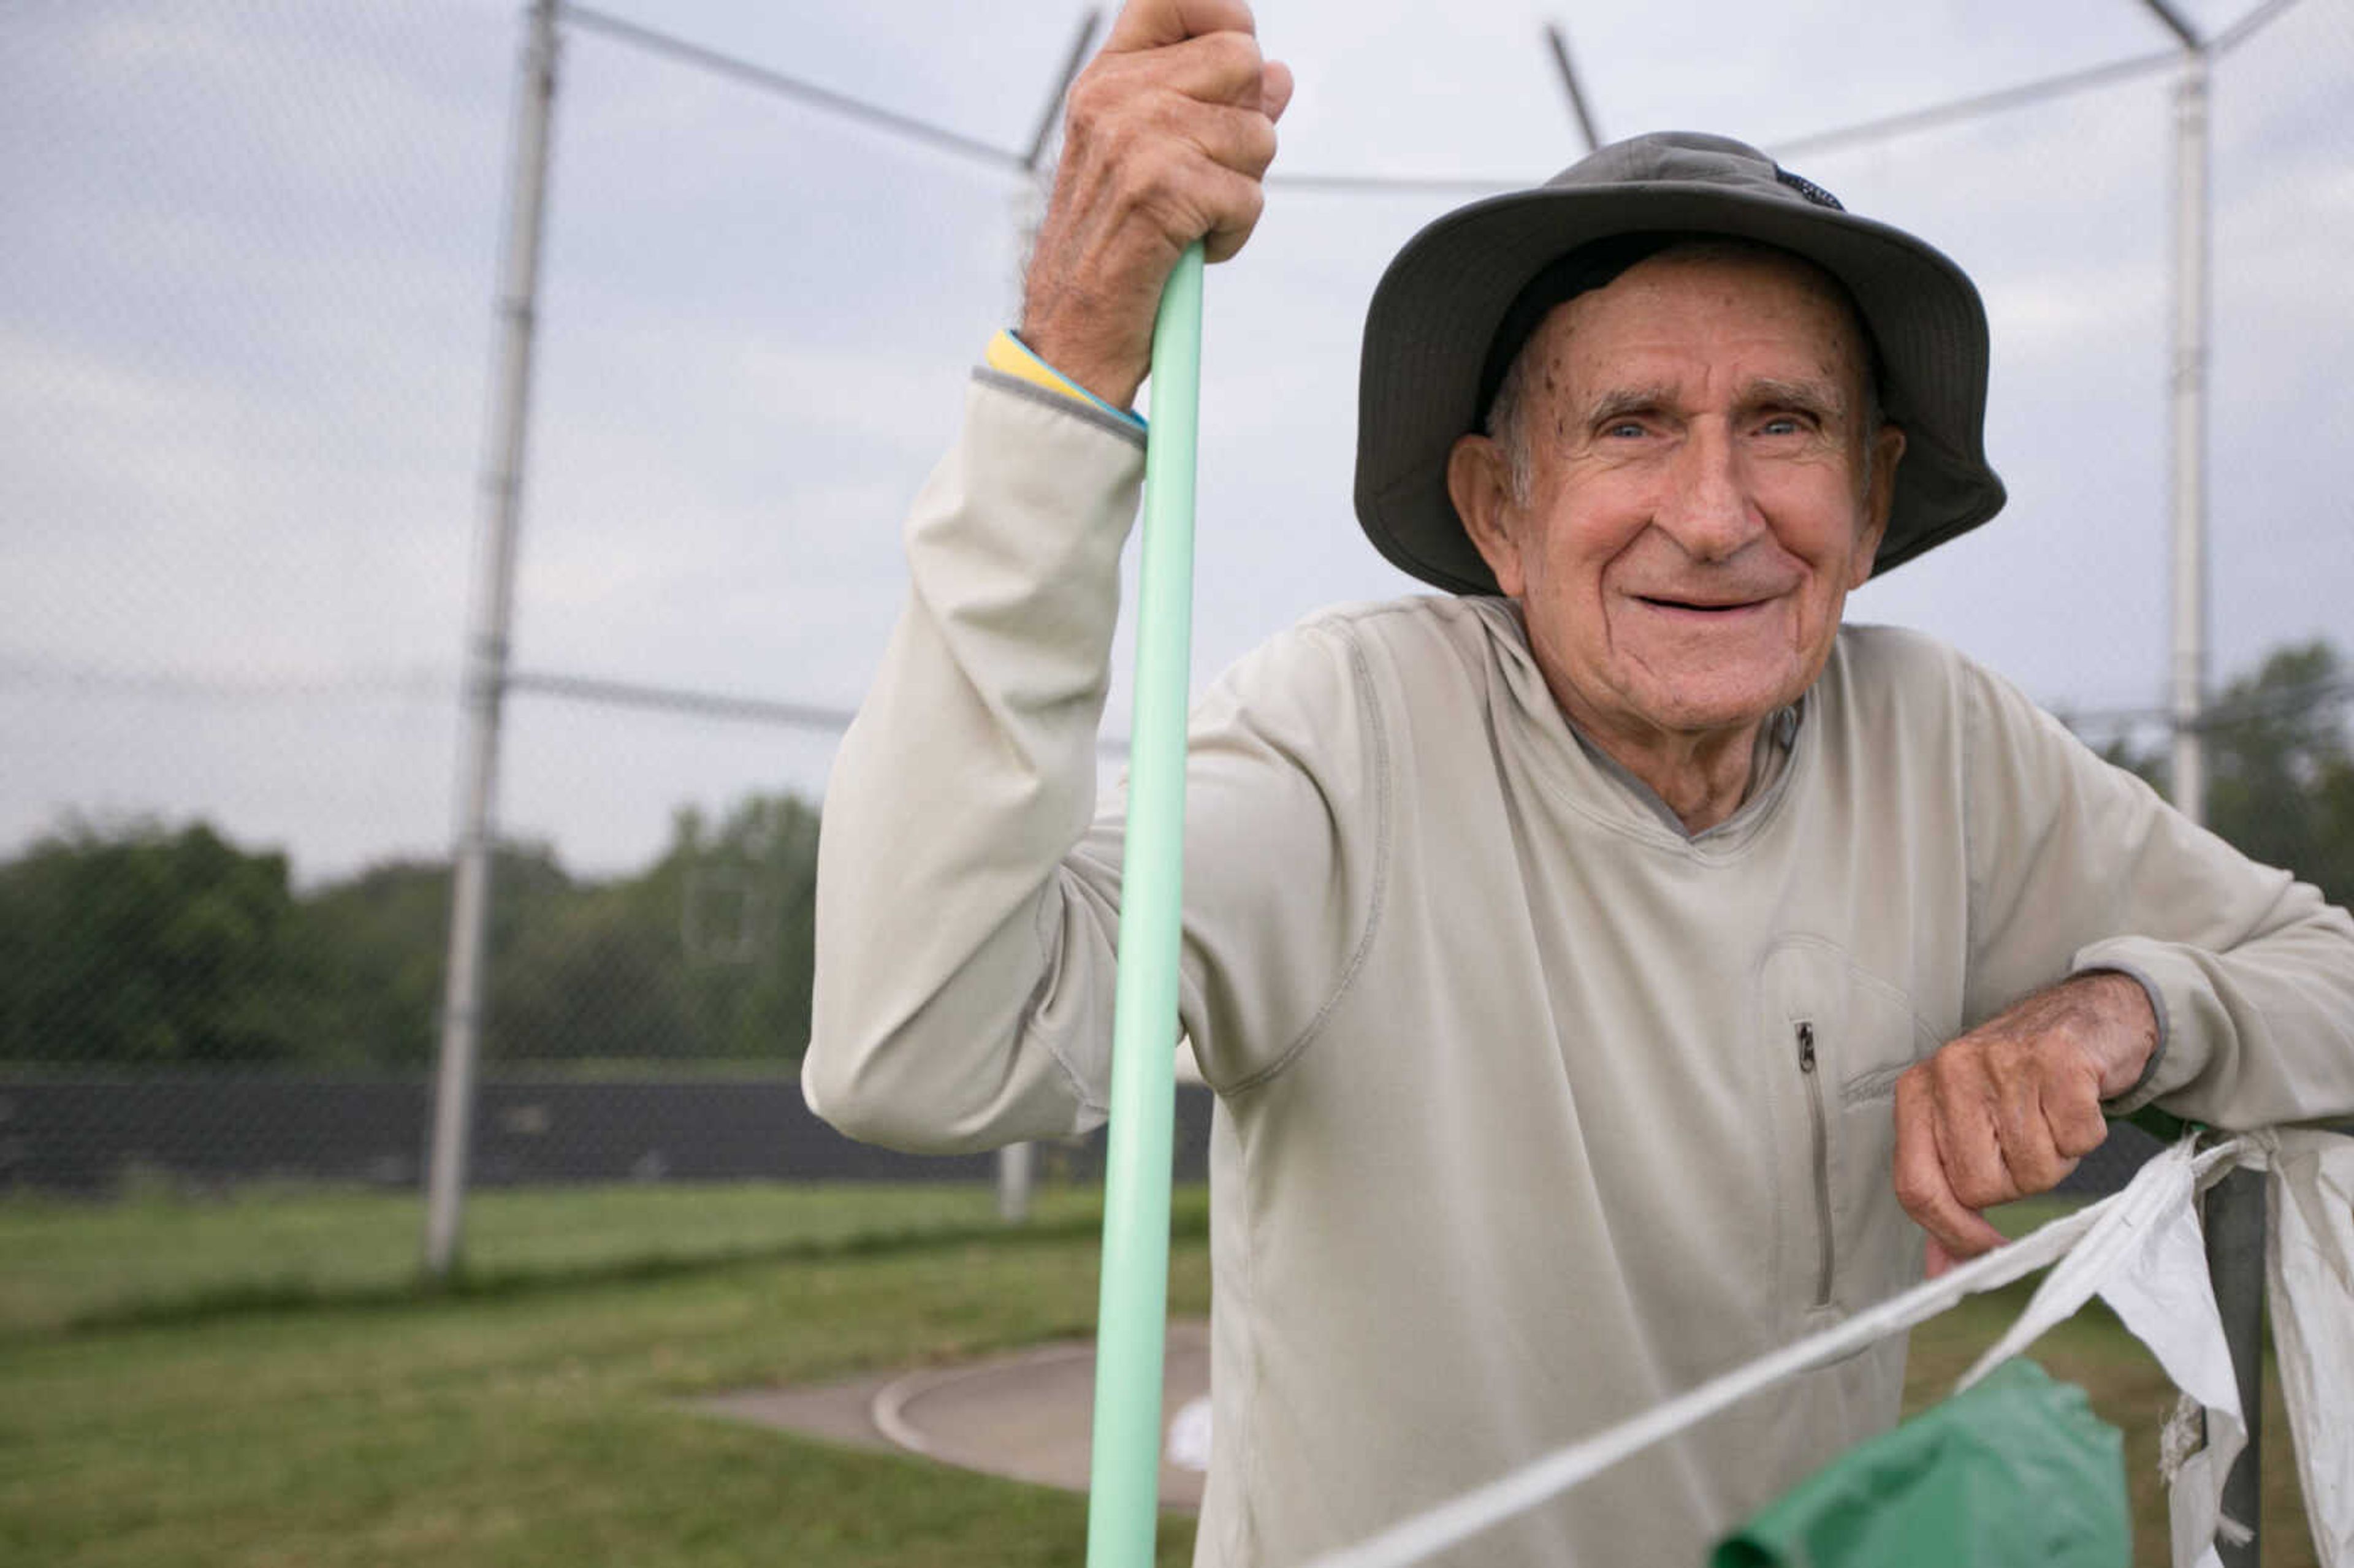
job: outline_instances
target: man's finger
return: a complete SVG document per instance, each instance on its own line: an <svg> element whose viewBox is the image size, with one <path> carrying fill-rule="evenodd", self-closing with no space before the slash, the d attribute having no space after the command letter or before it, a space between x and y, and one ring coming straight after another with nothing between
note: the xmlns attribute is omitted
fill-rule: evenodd
<svg viewBox="0 0 2354 1568"><path fill-rule="evenodd" d="M1255 228L1263 209L1264 191L1257 180L1237 175L1227 174L1217 217L1204 237L1205 261L1219 262L1231 259L1241 248Z"/></svg>
<svg viewBox="0 0 2354 1568"><path fill-rule="evenodd" d="M1896 1083L1894 1186L1904 1210L1954 1258L1974 1256L2001 1244L2003 1237L1956 1194L1942 1157L1936 1128L1936 1113L1925 1066L1907 1071Z"/></svg>
<svg viewBox="0 0 2354 1568"><path fill-rule="evenodd" d="M1103 53L1122 53L1159 48L1213 32L1230 31L1255 33L1255 19L1246 0L1132 0L1119 11L1103 47Z"/></svg>
<svg viewBox="0 0 2354 1568"><path fill-rule="evenodd" d="M1257 182L1273 160L1278 147L1272 121L1259 111L1238 107L1202 103L1186 104L1172 118L1172 126L1214 164Z"/></svg>
<svg viewBox="0 0 2354 1568"><path fill-rule="evenodd" d="M1992 1086L2001 1158L2009 1188L1999 1202L2050 1191L2074 1165L2056 1146L2054 1132L2047 1118L2045 1091L2052 1082L2048 1075L2027 1067L1997 1075Z"/></svg>
<svg viewBox="0 0 2354 1568"><path fill-rule="evenodd" d="M1194 37L1155 51L1148 58L1132 57L1116 61L1102 73L1119 94L1172 93L1208 104L1228 105L1256 113L1262 111L1267 64L1255 39L1247 34L1227 31Z"/></svg>
<svg viewBox="0 0 2354 1568"><path fill-rule="evenodd" d="M1940 1171L1954 1208L1942 1236L1956 1259L1974 1256L2002 1243L2004 1237L1982 1217L1982 1210L2017 1195L2001 1163L1991 1118L1981 1103L1971 1102L1967 1122L1956 1122L1933 1103L1931 1128ZM1956 1173L1957 1151L1966 1150L1974 1175L1966 1181Z"/></svg>
<svg viewBox="0 0 2354 1568"><path fill-rule="evenodd" d="M2103 1113L2096 1085L2088 1090L2069 1084L2046 1085L2042 1097L2044 1119L2052 1131L2054 1147L2068 1161L2070 1169L2105 1141L2109 1127Z"/></svg>
<svg viewBox="0 0 2354 1568"><path fill-rule="evenodd" d="M1972 1212L2017 1196L2005 1160L1997 1092L1978 1053L1949 1044L1925 1065L1925 1085L1941 1171L1957 1200Z"/></svg>
<svg viewBox="0 0 2354 1568"><path fill-rule="evenodd" d="M1929 1280L1938 1278L1956 1266L1957 1260L1935 1235L1927 1237L1925 1252L1925 1275Z"/></svg>
<svg viewBox="0 0 2354 1568"><path fill-rule="evenodd" d="M1278 121L1292 99L1297 84L1289 67L1279 60L1267 59L1263 63L1260 111L1271 121Z"/></svg>

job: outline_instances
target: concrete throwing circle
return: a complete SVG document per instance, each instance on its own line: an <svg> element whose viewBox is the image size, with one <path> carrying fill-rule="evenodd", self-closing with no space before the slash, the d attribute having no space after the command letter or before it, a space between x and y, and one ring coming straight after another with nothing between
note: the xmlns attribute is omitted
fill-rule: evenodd
<svg viewBox="0 0 2354 1568"><path fill-rule="evenodd" d="M875 1391L869 1410L875 1428L900 1448L946 1464L1040 1484L1085 1491L1089 1470L1095 1359L1093 1343L1073 1340L955 1366L922 1369L895 1379ZM1163 1424L1181 1440L1164 1445L1160 1491L1163 1507L1191 1510L1199 1508L1207 1444L1202 1439L1208 1384L1207 1331L1198 1321L1171 1324L1163 1372Z"/></svg>

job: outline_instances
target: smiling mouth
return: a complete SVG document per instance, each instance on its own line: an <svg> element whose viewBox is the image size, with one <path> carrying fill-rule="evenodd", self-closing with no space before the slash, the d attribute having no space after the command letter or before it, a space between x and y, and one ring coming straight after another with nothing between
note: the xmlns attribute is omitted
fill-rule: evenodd
<svg viewBox="0 0 2354 1568"><path fill-rule="evenodd" d="M1688 613L1718 615L1728 614L1755 608L1767 601L1761 599L1712 603L1691 601L1652 596L1637 596L1641 602L1655 609Z"/></svg>

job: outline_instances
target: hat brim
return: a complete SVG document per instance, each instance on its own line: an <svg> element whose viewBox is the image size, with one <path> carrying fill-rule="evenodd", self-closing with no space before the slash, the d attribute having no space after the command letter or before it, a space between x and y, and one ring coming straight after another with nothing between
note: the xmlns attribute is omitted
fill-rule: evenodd
<svg viewBox="0 0 2354 1568"><path fill-rule="evenodd" d="M1667 230L1744 238L1783 249L1821 265L1848 287L1875 339L1884 375L1881 396L1888 418L1906 431L1889 524L1872 568L1882 573L1987 521L2004 504L2005 490L1982 452L1988 351L1985 314L1975 287L1953 261L1923 242L1887 225L1812 204L1665 181L1536 189L1482 200L1437 219L1405 246L1385 272L1370 304L1362 357L1355 503L1362 526L1381 554L1410 575L1450 591L1494 595L1499 587L1463 527L1447 491L1447 463L1455 441L1475 428L1480 372L1490 344L1512 300L1540 270L1575 247L1619 234Z"/></svg>

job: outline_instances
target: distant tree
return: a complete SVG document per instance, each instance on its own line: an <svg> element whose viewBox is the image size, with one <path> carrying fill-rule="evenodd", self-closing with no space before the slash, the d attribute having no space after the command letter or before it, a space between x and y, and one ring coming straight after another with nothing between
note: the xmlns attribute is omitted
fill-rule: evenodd
<svg viewBox="0 0 2354 1568"><path fill-rule="evenodd" d="M244 853L201 823L173 832L145 822L105 832L80 825L42 841L0 870L0 1057L16 1061L181 1065L284 1060L302 1049L302 1004L285 964L282 939L295 909L284 855Z"/></svg>
<svg viewBox="0 0 2354 1568"><path fill-rule="evenodd" d="M789 1063L806 1046L811 981L816 811L792 796L755 796L740 800L715 823L690 807L676 814L666 851L647 869L541 907L493 966L491 1012L493 1057L504 1061L592 1060L601 1063L726 1059Z"/></svg>
<svg viewBox="0 0 2354 1568"><path fill-rule="evenodd" d="M492 967L489 1055L500 1062L593 1060L610 1063L706 1055L691 1014L674 929L643 919L621 885L588 891L543 909Z"/></svg>
<svg viewBox="0 0 2354 1568"><path fill-rule="evenodd" d="M2253 858L2313 882L2335 905L2354 905L2354 747L2349 747L2349 713L2354 713L2354 684L2338 652L2324 641L2273 651L2255 673L2235 679L2209 706L2205 722L2208 826ZM2143 749L2119 738L2104 749L2105 758L2136 772L2164 792L2169 786L2170 766L2164 747Z"/></svg>
<svg viewBox="0 0 2354 1568"><path fill-rule="evenodd" d="M2349 686L2335 649L2318 641L2274 652L2255 674L2234 682L2215 703L2209 737L2208 818L2211 826L2252 858L2290 870L2319 886L2333 904L2354 904L2354 751L2349 751L2348 729Z"/></svg>
<svg viewBox="0 0 2354 1568"><path fill-rule="evenodd" d="M323 1064L409 1069L433 1061L438 1046L451 918L451 874L447 862L391 862L319 888L300 901L292 959L317 1007L315 1029L305 1059ZM545 845L504 845L493 854L492 914L488 939L494 979L520 939L578 894L574 884Z"/></svg>
<svg viewBox="0 0 2354 1568"><path fill-rule="evenodd" d="M446 863L387 863L295 897L283 854L244 853L202 823L174 832L144 822L102 832L80 827L42 841L0 869L0 1061L156 1065L244 1062L415 1071L434 1060L447 960L451 878ZM742 800L715 825L684 810L663 854L640 874L590 883L569 877L545 845L503 845L493 865L484 1059L490 1064L547 1061L620 1063L726 1057L789 1064L808 1039L817 812L790 795Z"/></svg>
<svg viewBox="0 0 2354 1568"><path fill-rule="evenodd" d="M737 1059L787 1061L798 1058L807 1044L813 969L813 902L818 812L792 795L755 795L737 803L716 826L691 810L675 818L672 843L657 863L631 885L631 896L650 913L668 921L675 932L698 1036L713 1054Z"/></svg>

